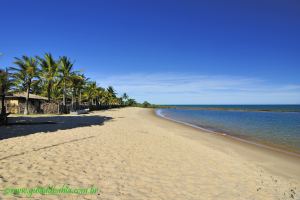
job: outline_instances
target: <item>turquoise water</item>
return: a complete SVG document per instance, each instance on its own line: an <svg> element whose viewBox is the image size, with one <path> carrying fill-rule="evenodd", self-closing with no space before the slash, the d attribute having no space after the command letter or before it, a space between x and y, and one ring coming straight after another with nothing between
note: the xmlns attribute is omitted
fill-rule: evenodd
<svg viewBox="0 0 300 200"><path fill-rule="evenodd" d="M264 112L252 110L248 112L248 109L228 110L205 110L205 108L201 107L201 109L189 109L181 106L175 108L161 109L157 110L158 115L179 121L203 128L223 133L248 140L273 146L300 153L300 112L287 112L290 107L286 108L282 106L278 108L273 107L273 110L280 110L280 112ZM286 112L281 112L283 108ZM296 105L293 109L297 108ZM198 106L193 106L194 108Z"/></svg>

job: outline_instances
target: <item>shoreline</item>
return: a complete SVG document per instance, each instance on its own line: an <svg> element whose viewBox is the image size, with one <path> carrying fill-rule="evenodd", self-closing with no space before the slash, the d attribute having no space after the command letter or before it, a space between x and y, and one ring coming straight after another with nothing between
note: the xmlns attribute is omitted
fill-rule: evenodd
<svg viewBox="0 0 300 200"><path fill-rule="evenodd" d="M300 180L300 170L298 169L300 165L300 156L294 154L289 152L284 151L280 149L273 148L265 145L257 144L252 143L246 140L243 140L227 134L218 133L213 131L204 129L200 127L193 125L191 126L184 122L177 122L176 120L170 119L163 117L158 116L155 111L157 109L152 109L151 115L158 120L166 123L170 123L177 126L190 130L190 132L182 135L193 140L203 140L201 139L209 140L209 143L213 144L214 142L221 145L214 145L217 149L222 151L222 147L227 146L232 150L244 157L248 159L252 162L257 162L258 160L262 162L271 163L276 162L277 166L271 165L269 167L269 164L265 165L258 162L264 168L270 172L289 177L292 174L296 175Z"/></svg>
<svg viewBox="0 0 300 200"><path fill-rule="evenodd" d="M177 123L203 131L211 134L215 134L220 135L231 138L231 139L239 141L245 143L253 145L259 147L268 149L274 151L286 154L300 158L300 152L297 150L293 150L292 148L277 146L276 144L270 143L267 144L261 141L257 141L251 140L246 139L241 136L235 136L228 133L223 132L209 129L210 128L206 128L189 123L177 120L167 117L160 113L157 112L161 109L159 108L157 109L153 109L153 114L158 117Z"/></svg>
<svg viewBox="0 0 300 200"><path fill-rule="evenodd" d="M219 134L209 134L204 131L156 116L153 109L129 107L128 108L114 109L102 111L95 111L87 115L34 117L26 117L30 122L43 122L47 121L62 122L49 125L37 123L33 126L19 126L0 127L0 132L11 136L7 139L0 140L0 190L13 187L18 188L33 188L39 186L55 185L56 186L69 185L75 188L81 187L86 188L93 186L99 189L99 194L92 196L87 196L88 199L107 199L122 199L126 200L139 199L143 200L150 199L176 200L187 199L193 200L206 199L289 199L290 195L294 195L296 200L299 196L300 180L300 158L249 144ZM69 199L68 195L48 197L52 199ZM23 134L13 136L16 132ZM4 197L0 191L0 198Z"/></svg>

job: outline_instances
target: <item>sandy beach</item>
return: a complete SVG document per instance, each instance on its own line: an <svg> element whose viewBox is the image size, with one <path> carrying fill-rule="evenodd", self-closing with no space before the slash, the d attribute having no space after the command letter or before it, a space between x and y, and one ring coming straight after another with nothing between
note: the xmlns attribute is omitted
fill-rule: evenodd
<svg viewBox="0 0 300 200"><path fill-rule="evenodd" d="M51 195L34 195L32 199L78 199L153 200L178 200L223 199L300 199L300 158L237 141L225 136L209 133L157 117L152 109L136 108L124 108L104 111L96 111L87 115L77 115L13 117L10 123L22 123L0 128L0 190L7 188L28 188L51 185L58 186L66 185L85 188L93 186L101 190L95 195L76 195L72 194L55 196ZM28 199L23 195L7 196L0 192L0 199Z"/></svg>

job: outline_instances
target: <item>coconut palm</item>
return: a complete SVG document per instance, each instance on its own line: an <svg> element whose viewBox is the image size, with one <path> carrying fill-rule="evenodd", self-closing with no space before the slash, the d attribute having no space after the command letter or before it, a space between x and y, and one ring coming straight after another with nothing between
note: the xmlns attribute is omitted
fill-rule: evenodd
<svg viewBox="0 0 300 200"><path fill-rule="evenodd" d="M117 94L115 90L112 86L110 86L107 88L107 92L110 93L112 97L116 97L116 93Z"/></svg>
<svg viewBox="0 0 300 200"><path fill-rule="evenodd" d="M112 86L110 86L106 89L107 93L105 97L106 103L108 100L108 105L110 109L111 105L115 105L116 103L116 97L117 99L116 94L117 94L115 90Z"/></svg>
<svg viewBox="0 0 300 200"><path fill-rule="evenodd" d="M77 72L73 72L71 75L70 80L70 85L72 89L72 107L73 111L75 109L76 111L77 107L77 101L78 93L80 93L80 91L79 91L83 86L85 83L86 77L85 79L84 75L76 73Z"/></svg>
<svg viewBox="0 0 300 200"><path fill-rule="evenodd" d="M128 93L123 93L122 98L121 96L122 100L122 104L125 105L126 105L127 101L129 97L127 94Z"/></svg>
<svg viewBox="0 0 300 200"><path fill-rule="evenodd" d="M4 114L6 112L5 103L4 104L5 99L5 95L7 90L8 90L9 84L9 78L8 78L9 76L7 68L6 70L0 69L0 88L1 104L1 114Z"/></svg>
<svg viewBox="0 0 300 200"><path fill-rule="evenodd" d="M86 92L85 94L86 98L90 104L91 105L95 104L94 103L94 101L97 97L98 90L97 83L94 81L90 82L88 82L86 88Z"/></svg>
<svg viewBox="0 0 300 200"><path fill-rule="evenodd" d="M79 75L81 78L77 85L77 89L79 94L79 104L83 103L82 102L82 94L89 80L89 78L86 78L84 74L81 74Z"/></svg>
<svg viewBox="0 0 300 200"><path fill-rule="evenodd" d="M112 97L111 93L110 93L106 90L105 89L101 98L101 101L104 105L109 106L110 106L111 101Z"/></svg>
<svg viewBox="0 0 300 200"><path fill-rule="evenodd" d="M97 104L99 105L100 104L101 106L102 102L101 99L103 96L105 92L105 89L101 87L98 87L97 90L97 98L96 96L97 100Z"/></svg>
<svg viewBox="0 0 300 200"><path fill-rule="evenodd" d="M45 53L44 58L38 57L37 58L41 67L41 70L40 77L45 85L46 86L46 90L48 101L50 101L51 97L51 93L56 76L57 78L58 72L58 62L55 61L55 60L50 53Z"/></svg>
<svg viewBox="0 0 300 200"><path fill-rule="evenodd" d="M118 97L120 98L115 98L115 105L119 105L117 106L122 105L123 105L123 101L122 97Z"/></svg>
<svg viewBox="0 0 300 200"><path fill-rule="evenodd" d="M130 106L134 106L138 103L134 100L136 99L130 99L132 98L128 99L128 103L126 103Z"/></svg>
<svg viewBox="0 0 300 200"><path fill-rule="evenodd" d="M68 57L64 56L59 58L59 73L60 83L64 84L63 85L63 105L66 106L66 93L67 85L69 82L71 78L73 70L73 64Z"/></svg>
<svg viewBox="0 0 300 200"><path fill-rule="evenodd" d="M92 105L97 105L101 104L109 107L114 106L113 107L121 105L133 105L137 103L134 100L130 99L125 92L121 97L117 97L115 89L111 86L105 89L97 86L97 83L91 81L82 74L73 70L73 62L66 56L59 57L59 60L54 59L51 53L46 53L41 57L37 56L33 57L24 56L20 58L15 58L15 66L11 67L12 75L9 74L3 70L0 70L0 98L4 99L5 92L9 86L8 83L13 83L12 92L26 92L26 103L24 111L24 114L29 114L29 95L32 93L46 96L48 100L54 101L58 103L62 101L64 106L64 112L66 111L67 97L72 97L72 108L77 108L78 102L81 106L82 100L84 103L88 102ZM2 112L4 109L4 101L2 101ZM8 76L12 79L3 78Z"/></svg>
<svg viewBox="0 0 300 200"><path fill-rule="evenodd" d="M38 63L37 59L33 57L29 57L24 55L22 58L17 58L16 56L14 64L17 66L15 67L11 67L10 70L14 72L12 75L12 77L16 86L26 91L26 101L25 105L24 114L27 115L29 114L28 106L29 102L29 96L31 87L39 73Z"/></svg>
<svg viewBox="0 0 300 200"><path fill-rule="evenodd" d="M60 82L61 81L57 80L53 83L53 87L51 92L52 100L53 101L55 101L57 103L61 102L62 99L63 89L64 88L60 87Z"/></svg>

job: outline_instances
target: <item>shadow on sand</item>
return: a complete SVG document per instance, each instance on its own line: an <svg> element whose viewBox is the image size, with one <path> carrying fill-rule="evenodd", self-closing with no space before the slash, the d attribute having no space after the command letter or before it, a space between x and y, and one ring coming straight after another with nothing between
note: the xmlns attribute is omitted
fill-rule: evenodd
<svg viewBox="0 0 300 200"><path fill-rule="evenodd" d="M58 130L63 130L75 128L80 127L84 127L96 125L103 125L107 121L114 119L110 117L100 116L90 116L82 115L80 116L54 116L28 117L26 116L9 118L9 122L7 126L0 126L0 140L16 137L23 136L40 132L44 132L45 133L50 132L54 132Z"/></svg>

